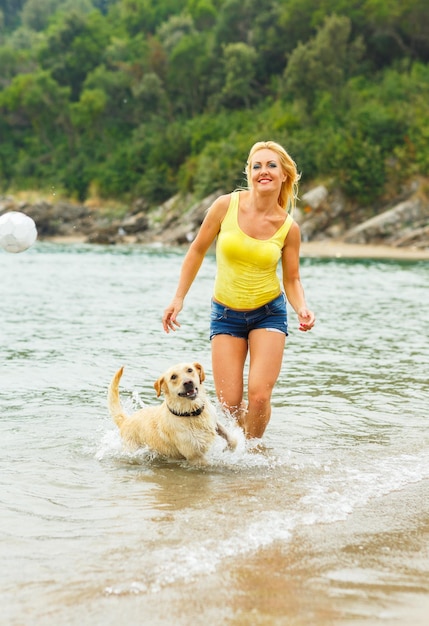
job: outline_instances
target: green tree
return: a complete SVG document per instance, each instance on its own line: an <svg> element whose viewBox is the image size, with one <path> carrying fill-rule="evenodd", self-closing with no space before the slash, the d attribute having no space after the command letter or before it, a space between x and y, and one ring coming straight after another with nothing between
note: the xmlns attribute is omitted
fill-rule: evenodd
<svg viewBox="0 0 429 626"><path fill-rule="evenodd" d="M224 51L225 81L221 95L224 102L236 107L244 105L247 109L255 98L254 97L255 80L254 82L257 58L257 52L253 47L241 42L226 45Z"/></svg>
<svg viewBox="0 0 429 626"><path fill-rule="evenodd" d="M241 41L243 42L250 43L253 19L260 13L260 2L255 6L254 0L224 0L221 10L218 14L218 18L214 29L217 46L221 47L227 44Z"/></svg>
<svg viewBox="0 0 429 626"><path fill-rule="evenodd" d="M79 102L71 104L70 112L73 125L88 134L90 138L94 139L95 135L100 131L99 122L106 108L107 100L106 93L100 89L86 89L82 91Z"/></svg>
<svg viewBox="0 0 429 626"><path fill-rule="evenodd" d="M65 128L64 123L67 116L69 89L60 86L46 70L40 70L32 74L22 74L15 77L9 86L0 93L0 106L8 117L9 124L19 129L32 128L39 139L46 145L53 146L53 137Z"/></svg>
<svg viewBox="0 0 429 626"><path fill-rule="evenodd" d="M357 70L359 61L364 51L362 39L350 40L351 24L348 18L334 15L325 19L323 26L319 28L315 37L311 39L305 44L299 44L292 53L284 73L286 91L292 96L300 98L307 103L310 109L314 107L318 92L325 91L338 95L346 80Z"/></svg>
<svg viewBox="0 0 429 626"><path fill-rule="evenodd" d="M8 86L13 78L13 77L21 73L25 73L33 65L26 50L21 49L17 50L8 45L0 46L0 89Z"/></svg>
<svg viewBox="0 0 429 626"><path fill-rule="evenodd" d="M109 41L110 31L105 19L97 12L86 15L73 12L68 14L62 15L48 28L45 42L41 46L38 57L43 68L50 70L54 78L62 85L70 87L72 100L78 100L82 86L88 74L98 65L102 62L104 51Z"/></svg>
<svg viewBox="0 0 429 626"><path fill-rule="evenodd" d="M3 24L5 29L9 31L14 29L19 25L20 17L20 12L26 0L0 0L0 12L3 17Z"/></svg>
<svg viewBox="0 0 429 626"><path fill-rule="evenodd" d="M139 82L134 84L132 90L135 101L135 106L136 116L141 120L146 120L155 117L164 116L168 119L170 108L168 98L162 82L158 75L153 72L147 72Z"/></svg>
<svg viewBox="0 0 429 626"><path fill-rule="evenodd" d="M22 22L26 27L40 32L46 28L53 14L59 10L63 13L67 13L73 11L86 13L92 11L94 6L91 0L26 0L22 10L21 16Z"/></svg>
<svg viewBox="0 0 429 626"><path fill-rule="evenodd" d="M373 30L373 37L377 50L382 54L384 59L390 62L394 59L404 55L411 60L419 59L425 62L429 61L429 30L428 7L426 0L365 0L364 7L368 22Z"/></svg>
<svg viewBox="0 0 429 626"><path fill-rule="evenodd" d="M122 133L129 133L135 123L132 88L133 82L133 76L127 71L128 67L124 69L109 69L103 63L89 74L84 84L84 90L94 90L104 94L103 98L105 102L103 109L103 122L106 128L105 132L117 137Z"/></svg>
<svg viewBox="0 0 429 626"><path fill-rule="evenodd" d="M207 100L209 80L211 75L210 58L207 53L208 39L204 33L196 33L185 35L181 38L168 57L167 66L166 84L170 100L175 110L178 114L190 117L202 111Z"/></svg>
<svg viewBox="0 0 429 626"><path fill-rule="evenodd" d="M68 146L69 136L69 115L68 111L69 89L58 85L48 72L40 70L32 74L22 74L15 77L9 86L0 93L0 117L5 128L1 149L2 155L12 156L13 169L9 164L2 168L9 182L13 181L18 189L33 186L39 187L42 180L44 188L50 179L58 182L58 160L64 146Z"/></svg>
<svg viewBox="0 0 429 626"><path fill-rule="evenodd" d="M111 14L114 20L119 20L125 27L130 35L135 35L141 32L154 34L159 26L172 15L180 14L185 7L187 0L164 0L161 2L158 0L122 0L118 5L113 7Z"/></svg>
<svg viewBox="0 0 429 626"><path fill-rule="evenodd" d="M363 137L360 130L356 136L344 129L335 136L335 140L331 145L332 150L326 152L326 157L330 159L332 170L335 174L336 181L348 197L355 199L364 204L371 204L384 188L386 177L385 165L381 149L379 145Z"/></svg>
<svg viewBox="0 0 429 626"><path fill-rule="evenodd" d="M187 9L192 18L195 25L198 30L207 30L213 28L216 22L217 16L217 9L211 0L188 0L187 5Z"/></svg>
<svg viewBox="0 0 429 626"><path fill-rule="evenodd" d="M169 19L162 23L160 27L157 30L157 36L161 42L163 47L169 55L176 46L177 46L182 38L187 35L191 35L195 33L194 23L192 17L188 15L172 15Z"/></svg>
<svg viewBox="0 0 429 626"><path fill-rule="evenodd" d="M256 64L256 78L259 84L262 85L269 82L272 76L281 74L285 66L290 44L285 34L281 18L281 3L276 0L264 0L264 11L257 11L251 22L250 42L257 52L258 56Z"/></svg>
<svg viewBox="0 0 429 626"><path fill-rule="evenodd" d="M131 196L143 193L150 202L159 202L180 190L202 194L243 184L242 164L251 142L268 136L287 145L307 179L337 178L343 189L361 202L369 202L389 189L397 189L411 176L429 174L429 150L429 39L426 0L264 0L197 0L0 0L0 131L0 173L3 182L17 187L53 181L81 200L93 185L104 195Z"/></svg>

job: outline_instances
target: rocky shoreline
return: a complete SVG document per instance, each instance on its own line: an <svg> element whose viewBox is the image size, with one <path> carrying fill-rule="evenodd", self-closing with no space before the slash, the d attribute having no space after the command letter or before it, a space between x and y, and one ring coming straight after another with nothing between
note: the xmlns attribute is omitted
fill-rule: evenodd
<svg viewBox="0 0 429 626"><path fill-rule="evenodd" d="M308 190L300 198L294 217L301 227L303 256L396 258L429 259L429 202L427 181L413 180L401 194L387 201L380 207L359 207L344 198L336 189L331 190L321 184ZM153 244L169 246L188 245L193 239L208 208L220 191L196 203L191 197L175 197L157 207L148 207L143 200L137 200L128 207L111 209L93 202L82 204L61 200L53 202L42 199L31 201L17 199L11 196L0 196L0 214L12 210L24 212L34 219L37 226L39 239L64 243L77 242L109 245L122 244Z"/></svg>

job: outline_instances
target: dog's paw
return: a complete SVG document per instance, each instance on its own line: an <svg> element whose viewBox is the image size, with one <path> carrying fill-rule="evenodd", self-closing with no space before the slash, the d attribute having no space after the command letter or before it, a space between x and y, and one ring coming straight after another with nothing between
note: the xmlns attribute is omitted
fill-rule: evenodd
<svg viewBox="0 0 429 626"><path fill-rule="evenodd" d="M191 465L195 467L206 467L209 463L205 457L201 456L196 456L198 457L187 458L186 461Z"/></svg>
<svg viewBox="0 0 429 626"><path fill-rule="evenodd" d="M229 450L234 451L236 450L238 443L238 438L235 437L231 435L229 435L227 442L227 446Z"/></svg>

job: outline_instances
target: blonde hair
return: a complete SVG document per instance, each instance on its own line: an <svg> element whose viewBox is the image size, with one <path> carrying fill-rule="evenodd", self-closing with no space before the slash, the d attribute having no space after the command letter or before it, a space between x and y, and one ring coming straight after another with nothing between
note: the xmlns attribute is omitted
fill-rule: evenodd
<svg viewBox="0 0 429 626"><path fill-rule="evenodd" d="M283 172L286 176L286 180L282 184L278 198L278 202L281 207L292 214L295 207L298 191L298 182L300 178L296 164L291 157L281 145L273 141L259 141L252 146L249 153L245 171L248 187L251 190L251 161L253 156L258 150L265 149L271 150L278 155Z"/></svg>

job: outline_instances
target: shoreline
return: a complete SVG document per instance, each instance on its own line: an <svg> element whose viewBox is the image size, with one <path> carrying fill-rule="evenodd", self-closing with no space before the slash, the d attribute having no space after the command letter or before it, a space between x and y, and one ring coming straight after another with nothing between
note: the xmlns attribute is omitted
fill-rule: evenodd
<svg viewBox="0 0 429 626"><path fill-rule="evenodd" d="M320 258L349 258L401 260L429 260L429 249L420 249L412 247L406 247L400 248L391 246L375 244L351 244L338 241L329 240L318 242L301 242L301 257Z"/></svg>
<svg viewBox="0 0 429 626"><path fill-rule="evenodd" d="M429 249L421 249L413 247L396 247L378 244L351 244L333 240L302 242L301 245L300 256L303 258L335 258L405 260L419 261L420 260L429 260ZM39 240L42 242L65 244L81 244L85 243L85 238L77 236L68 236L64 237L58 236ZM149 246L153 243L137 243L133 240L124 241L124 244L140 246ZM163 242L152 242L158 245Z"/></svg>

